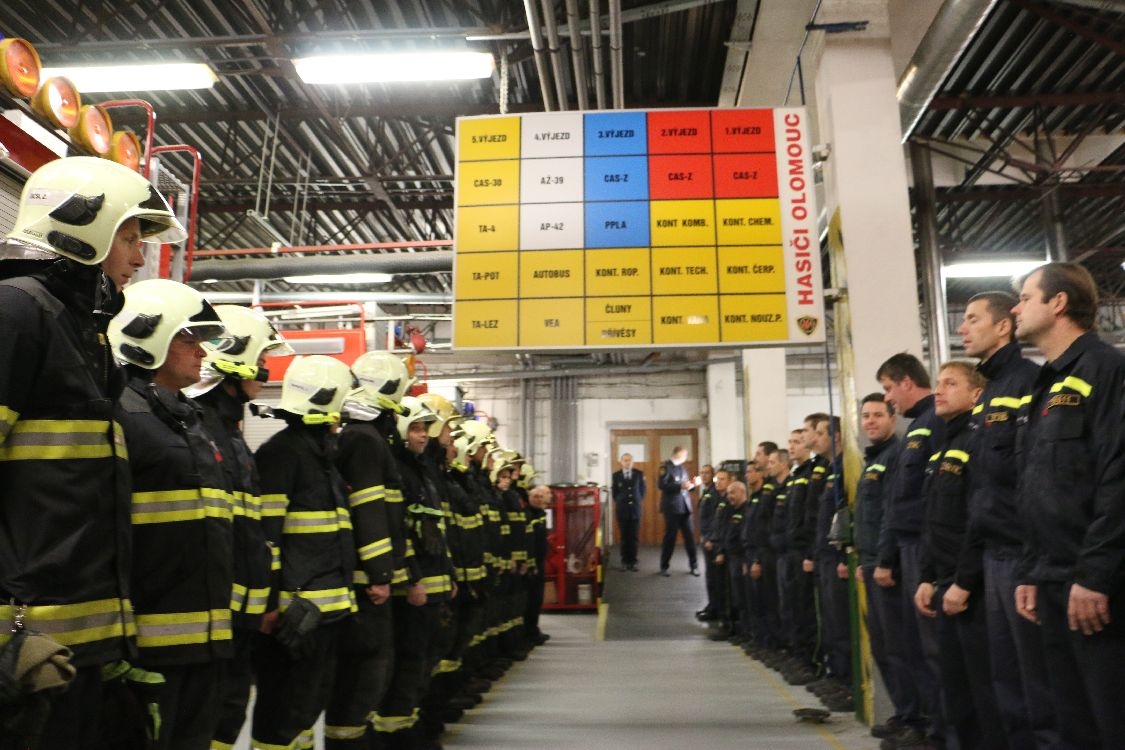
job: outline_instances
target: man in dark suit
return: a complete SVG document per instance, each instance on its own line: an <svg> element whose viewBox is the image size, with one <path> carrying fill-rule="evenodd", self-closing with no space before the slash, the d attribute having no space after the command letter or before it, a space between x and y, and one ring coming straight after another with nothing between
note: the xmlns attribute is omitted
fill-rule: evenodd
<svg viewBox="0 0 1125 750"><path fill-rule="evenodd" d="M621 539L621 561L623 570L637 571L637 551L639 524L646 488L643 472L633 469L633 457L628 452L620 457L621 469L613 473L611 492L615 505L616 517Z"/></svg>
<svg viewBox="0 0 1125 750"><path fill-rule="evenodd" d="M668 567L675 545L677 533L683 534L684 546L688 556L691 575L699 576L691 519L692 507L690 492L697 484L690 478L684 465L687 455L687 449L677 446L673 451L671 458L663 464L659 481L661 493L660 509L665 519L665 528L660 563L660 574L665 577L669 576Z"/></svg>

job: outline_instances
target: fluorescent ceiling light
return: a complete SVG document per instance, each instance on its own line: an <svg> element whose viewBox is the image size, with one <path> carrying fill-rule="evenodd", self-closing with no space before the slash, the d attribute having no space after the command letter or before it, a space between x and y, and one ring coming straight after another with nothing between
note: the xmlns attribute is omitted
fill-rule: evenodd
<svg viewBox="0 0 1125 750"><path fill-rule="evenodd" d="M211 88L218 79L209 66L201 63L159 63L155 64L132 63L120 65L47 67L41 71L41 80L62 75L72 81L80 93L118 92L197 89Z"/></svg>
<svg viewBox="0 0 1125 750"><path fill-rule="evenodd" d="M1046 260L1026 260L1022 261L968 262L949 265L943 268L943 273L946 278L992 278L1017 276L1026 274L1044 264Z"/></svg>
<svg viewBox="0 0 1125 750"><path fill-rule="evenodd" d="M311 84L334 84L477 79L492 76L493 58L491 53L460 51L456 52L421 52L315 56L294 59L293 63L302 81Z"/></svg>
<svg viewBox="0 0 1125 750"><path fill-rule="evenodd" d="M382 284L392 282L393 274L369 272L346 274L325 274L284 277L284 281L294 284Z"/></svg>

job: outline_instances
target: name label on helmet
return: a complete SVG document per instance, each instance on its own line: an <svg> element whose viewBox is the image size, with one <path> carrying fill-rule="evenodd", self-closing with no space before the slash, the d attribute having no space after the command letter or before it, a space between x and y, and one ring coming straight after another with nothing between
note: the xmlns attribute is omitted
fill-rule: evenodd
<svg viewBox="0 0 1125 750"><path fill-rule="evenodd" d="M46 205L54 207L58 206L64 203L72 197L74 193L70 191L48 188L37 188L29 190L25 203L29 205Z"/></svg>

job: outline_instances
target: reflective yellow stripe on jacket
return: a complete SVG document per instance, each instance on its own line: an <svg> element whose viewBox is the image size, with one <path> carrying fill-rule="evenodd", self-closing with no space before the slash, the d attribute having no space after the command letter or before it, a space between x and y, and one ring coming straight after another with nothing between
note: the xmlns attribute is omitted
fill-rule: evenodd
<svg viewBox="0 0 1125 750"><path fill-rule="evenodd" d="M319 511L291 511L285 514L283 533L293 534L335 533L341 529L352 529L349 512L345 509L337 508L333 510Z"/></svg>
<svg viewBox="0 0 1125 750"><path fill-rule="evenodd" d="M358 556L361 561L367 561L392 552L392 543L390 538L385 538L363 546L358 549Z"/></svg>
<svg viewBox="0 0 1125 750"><path fill-rule="evenodd" d="M113 598L73 604L26 606L23 612L23 621L26 628L49 636L62 645L69 646L134 635L136 631L131 603L127 600ZM5 603L0 608L0 621L6 624L0 630L0 644L6 643L10 636L8 625L13 622L17 608Z"/></svg>
<svg viewBox="0 0 1125 750"><path fill-rule="evenodd" d="M0 405L0 442L3 442L13 427L17 422L19 417L18 413L4 405Z"/></svg>
<svg viewBox="0 0 1125 750"><path fill-rule="evenodd" d="M7 431L6 439L0 449L0 461L23 460L67 460L108 458L116 455L123 458L127 458L122 428L115 422L111 423L103 420L16 420ZM6 420L16 414L5 408L6 414L0 414L0 419Z"/></svg>
<svg viewBox="0 0 1125 750"><path fill-rule="evenodd" d="M284 516L288 506L288 497L284 494L268 494L260 496L260 505L261 515L263 518Z"/></svg>
<svg viewBox="0 0 1125 750"><path fill-rule="evenodd" d="M201 520L208 517L231 520L233 515L231 494L227 491L204 487L198 488L133 493L131 517L134 525Z"/></svg>
<svg viewBox="0 0 1125 750"><path fill-rule="evenodd" d="M469 530L482 527L483 525L483 520L480 514L468 515L455 514L453 516L454 524L461 529Z"/></svg>
<svg viewBox="0 0 1125 750"><path fill-rule="evenodd" d="M239 491L231 492L231 509L234 516L240 516L255 520L260 520L261 516L261 500L256 494Z"/></svg>
<svg viewBox="0 0 1125 750"><path fill-rule="evenodd" d="M440 575L436 576L431 576L423 577L419 580L427 594L434 594L448 592L452 590L452 583L449 575Z"/></svg>
<svg viewBox="0 0 1125 750"><path fill-rule="evenodd" d="M386 491L383 485L375 485L352 492L348 497L350 507L354 508L369 502L382 501L386 499Z"/></svg>
<svg viewBox="0 0 1125 750"><path fill-rule="evenodd" d="M1068 376L1061 381L1055 383L1049 388L1050 393L1055 393L1059 392L1064 388L1068 388L1075 391L1088 398L1091 394L1093 389L1092 385L1084 380L1076 376Z"/></svg>
<svg viewBox="0 0 1125 750"><path fill-rule="evenodd" d="M251 588L235 583L232 589L231 610L235 612L244 612L248 614L263 614L266 610L270 587L256 588Z"/></svg>
<svg viewBox="0 0 1125 750"><path fill-rule="evenodd" d="M353 591L351 587L341 587L332 589L316 590L303 590L299 592L299 597L313 603L323 612L343 611L348 610L353 611L357 610ZM293 592L281 591L279 595L279 609L284 611L295 596Z"/></svg>
<svg viewBox="0 0 1125 750"><path fill-rule="evenodd" d="M228 640L232 638L230 609L224 608L198 612L186 612L155 614L137 614L137 644L139 648L153 648L193 644L203 644L211 641Z"/></svg>

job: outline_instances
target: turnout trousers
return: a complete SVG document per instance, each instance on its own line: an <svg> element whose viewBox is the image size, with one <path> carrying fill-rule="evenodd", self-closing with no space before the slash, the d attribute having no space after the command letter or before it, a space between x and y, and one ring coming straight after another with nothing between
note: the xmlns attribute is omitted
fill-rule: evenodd
<svg viewBox="0 0 1125 750"><path fill-rule="evenodd" d="M367 749L372 716L380 703L389 683L393 659L394 642L393 638L392 605L390 601L377 605L372 604L363 589L356 589L358 611L343 624L341 637L338 644L338 655L335 676L325 718L325 737L327 750Z"/></svg>
<svg viewBox="0 0 1125 750"><path fill-rule="evenodd" d="M430 642L437 630L440 616L439 606L432 604L413 606L402 596L394 596L391 601L392 607L394 650L393 665L389 685L374 717L375 730L388 736L410 730L417 721L420 702L429 677Z"/></svg>
<svg viewBox="0 0 1125 750"><path fill-rule="evenodd" d="M252 737L254 750L278 750L288 747L313 727L319 715L327 706L331 693L336 663L339 639L344 621L319 626L309 637L311 641L307 653L294 660L274 637L260 633L253 652L257 694L253 715Z"/></svg>

